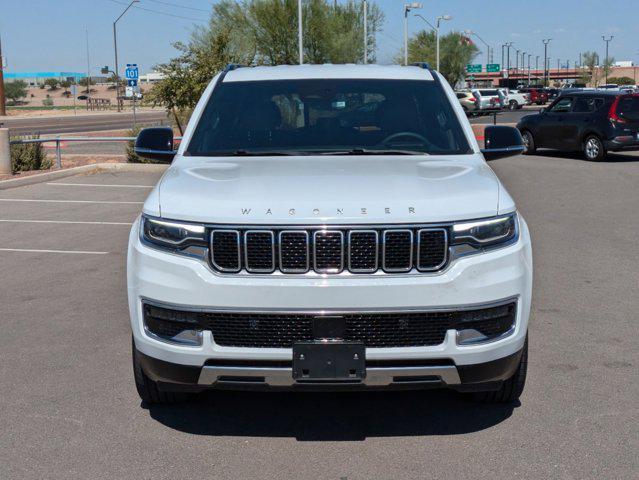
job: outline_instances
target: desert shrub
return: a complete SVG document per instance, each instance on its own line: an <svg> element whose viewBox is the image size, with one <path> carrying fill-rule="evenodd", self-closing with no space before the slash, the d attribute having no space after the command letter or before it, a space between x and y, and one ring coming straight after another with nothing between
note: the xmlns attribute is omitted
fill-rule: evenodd
<svg viewBox="0 0 639 480"><path fill-rule="evenodd" d="M141 157L136 154L134 150L135 141L131 141L127 142L126 150L126 154L127 162L132 163L153 163L149 160ZM140 127L135 127L128 131L127 136L133 137L137 137L141 129Z"/></svg>
<svg viewBox="0 0 639 480"><path fill-rule="evenodd" d="M42 102L43 106L48 107L52 107L54 104L54 102L52 98L48 97L42 100Z"/></svg>
<svg viewBox="0 0 639 480"><path fill-rule="evenodd" d="M42 170L51 168L53 162L47 156L41 143L28 143L24 144L14 144L10 145L11 166L12 172L16 172L34 170ZM27 139L36 139L40 137L37 135L33 136L13 137L10 140Z"/></svg>

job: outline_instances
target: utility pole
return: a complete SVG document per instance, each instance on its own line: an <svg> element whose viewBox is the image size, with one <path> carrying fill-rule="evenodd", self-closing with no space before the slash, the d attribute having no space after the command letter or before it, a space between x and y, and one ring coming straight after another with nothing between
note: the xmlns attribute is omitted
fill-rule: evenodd
<svg viewBox="0 0 639 480"><path fill-rule="evenodd" d="M135 3L139 3L139 0L132 0L129 4L116 20L113 23L114 55L115 53L115 71L116 91L116 95L117 111L120 112L121 110L119 99L120 95L120 81L118 63L117 35L117 28L116 30L117 23L125 14L131 7ZM88 84L91 83L89 79Z"/></svg>
<svg viewBox="0 0 639 480"><path fill-rule="evenodd" d="M513 43L514 42L508 42L507 44L506 42L507 52L507 60L506 58L507 64L507 72L510 72L510 48L512 47Z"/></svg>
<svg viewBox="0 0 639 480"><path fill-rule="evenodd" d="M1 38L0 39L0 116L6 116L6 106L5 108L6 101L4 88L3 65L2 47Z"/></svg>
<svg viewBox="0 0 639 480"><path fill-rule="evenodd" d="M505 49L505 44L502 44L501 47L501 70L503 71L505 66L504 61L505 56L504 47Z"/></svg>
<svg viewBox="0 0 639 480"><path fill-rule="evenodd" d="M86 41L86 45L87 67L87 97L86 101L87 111L89 108L90 85L90 78L91 80L90 71L90 64L89 47L89 43L88 28L85 29ZM116 101L117 103L117 98Z"/></svg>
<svg viewBox="0 0 639 480"><path fill-rule="evenodd" d="M517 72L519 68L519 54L520 50L518 48L516 51L516 59L515 72Z"/></svg>
<svg viewBox="0 0 639 480"><path fill-rule="evenodd" d="M528 54L528 85L530 85L531 77L531 60L532 54Z"/></svg>
<svg viewBox="0 0 639 480"><path fill-rule="evenodd" d="M611 40L615 37L611 35L610 38L606 39L605 36L602 36L603 41L606 43L606 51L604 67L605 79L605 83L608 84L609 59L609 44Z"/></svg>
<svg viewBox="0 0 639 480"><path fill-rule="evenodd" d="M544 84L548 85L548 64L547 47L549 43L552 39L550 38L548 39L543 39L542 41L544 45Z"/></svg>
<svg viewBox="0 0 639 480"><path fill-rule="evenodd" d="M364 39L364 44L363 63L367 65L367 34L368 36L367 29L367 0L363 0L363 9Z"/></svg>
<svg viewBox="0 0 639 480"><path fill-rule="evenodd" d="M439 35L440 28L440 24L442 20L450 20L453 18L447 14L446 15L438 16L436 20L436 70L439 71L440 69L440 33Z"/></svg>

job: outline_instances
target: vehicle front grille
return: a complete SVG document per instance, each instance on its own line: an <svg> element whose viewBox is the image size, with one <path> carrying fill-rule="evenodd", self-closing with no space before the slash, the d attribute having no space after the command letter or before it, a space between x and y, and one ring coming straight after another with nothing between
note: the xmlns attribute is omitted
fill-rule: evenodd
<svg viewBox="0 0 639 480"><path fill-rule="evenodd" d="M382 272L386 273L431 272L444 268L448 259L448 233L446 227L368 228L356 228L276 229L254 227L232 229L224 228L210 230L211 253L210 258L212 267L222 273L234 273L269 274L273 273L302 274L312 271L321 274L336 274L346 271L357 274Z"/></svg>
<svg viewBox="0 0 639 480"><path fill-rule="evenodd" d="M513 327L516 317L516 302L502 305L468 310L417 312L411 311L395 312L352 313L325 314L343 319L344 325L342 340L363 342L365 346L373 348L395 347L433 346L442 344L448 330L476 330L488 339L494 338L507 332ZM159 335L175 335L181 331L195 329L211 331L215 342L220 346L266 348L291 348L294 343L315 340L313 333L313 322L322 316L314 313L260 313L218 312L195 312L176 310L146 304L144 308L145 324L148 330Z"/></svg>

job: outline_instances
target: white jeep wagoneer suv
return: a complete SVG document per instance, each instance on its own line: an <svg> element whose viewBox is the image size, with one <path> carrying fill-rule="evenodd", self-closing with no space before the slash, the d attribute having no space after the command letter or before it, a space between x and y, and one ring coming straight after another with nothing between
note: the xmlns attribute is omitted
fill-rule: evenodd
<svg viewBox="0 0 639 480"><path fill-rule="evenodd" d="M491 126L485 130L485 149L481 151L455 94L441 75L422 63L413 66L323 65L256 67L229 66L212 80L194 111L179 147L175 152L171 128L150 128L141 132L135 145L138 155L172 163L145 202L142 213L131 230L128 254L128 295L133 338L133 362L136 386L142 399L150 403L171 402L189 393L211 388L334 389L447 387L495 402L515 401L523 391L527 362L527 329L531 301L532 259L529 231L512 199L485 161L521 153L521 135L511 127Z"/></svg>

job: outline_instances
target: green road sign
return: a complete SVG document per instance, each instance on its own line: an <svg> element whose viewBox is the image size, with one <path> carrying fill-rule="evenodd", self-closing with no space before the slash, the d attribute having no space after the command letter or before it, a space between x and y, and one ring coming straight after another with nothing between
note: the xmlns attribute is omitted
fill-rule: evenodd
<svg viewBox="0 0 639 480"><path fill-rule="evenodd" d="M468 73L481 73L482 71L482 64L467 64L467 65L466 69Z"/></svg>
<svg viewBox="0 0 639 480"><path fill-rule="evenodd" d="M486 71L489 72L495 73L500 71L500 65L498 64L487 64L486 67Z"/></svg>

